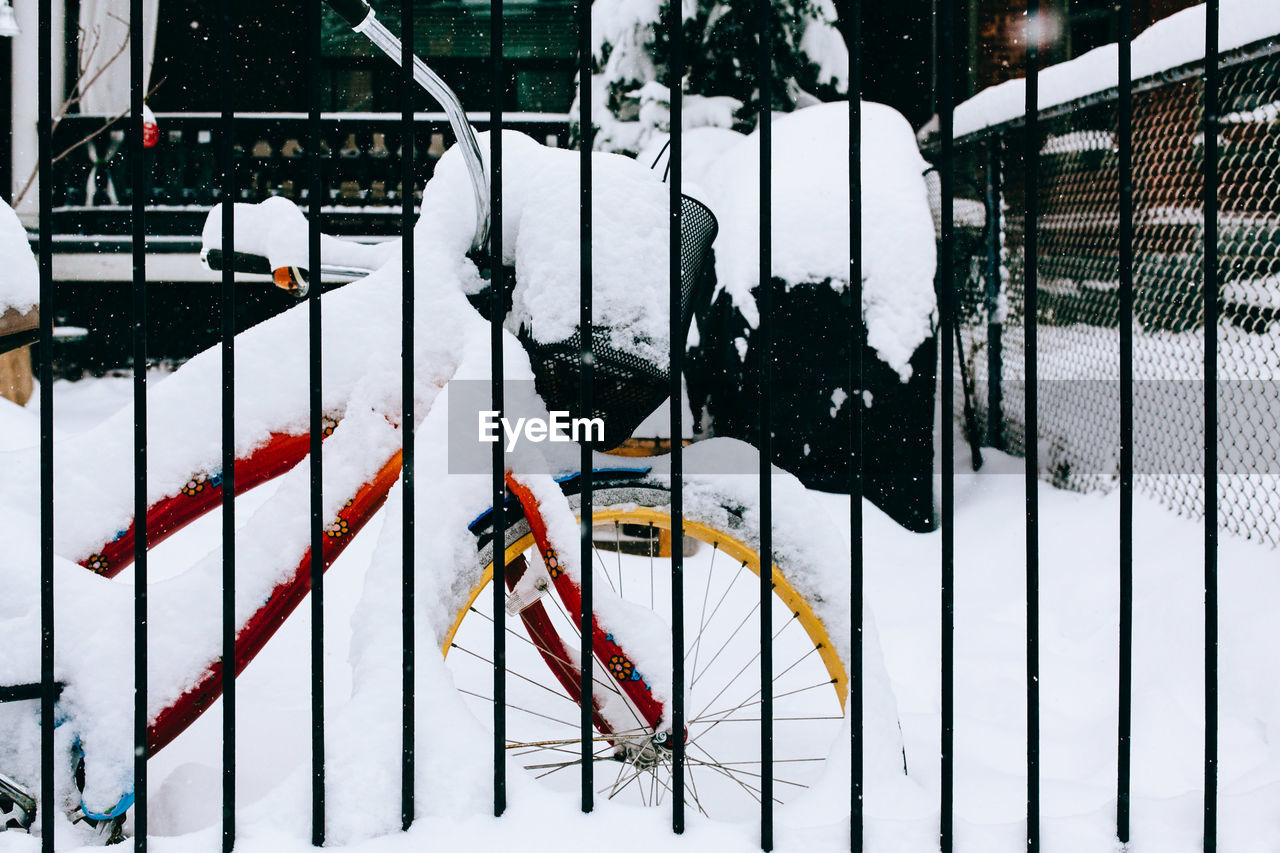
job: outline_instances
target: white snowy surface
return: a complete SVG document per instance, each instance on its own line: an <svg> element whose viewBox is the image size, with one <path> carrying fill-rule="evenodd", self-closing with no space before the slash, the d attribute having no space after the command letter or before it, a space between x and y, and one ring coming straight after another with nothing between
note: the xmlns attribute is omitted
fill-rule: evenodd
<svg viewBox="0 0 1280 853"><path fill-rule="evenodd" d="M284 197L273 197L256 204L234 204L234 246L237 253L259 255L267 258L273 270L290 266L309 270L309 228L305 215L297 205ZM398 255L400 242L362 243L321 234L320 254L322 263L353 269L372 271ZM217 204L208 214L202 232L202 253L222 249L222 204Z"/></svg>
<svg viewBox="0 0 1280 853"><path fill-rule="evenodd" d="M38 303L39 271L35 258L30 248L26 231L11 207L0 198L0 314L13 307L23 314Z"/></svg>
<svg viewBox="0 0 1280 853"><path fill-rule="evenodd" d="M1204 58L1205 34L1205 6L1201 4L1178 12L1154 24L1132 41L1132 77L1136 80ZM1043 68L1039 74L1038 105L1041 110L1118 86L1118 46L1109 43L1069 61ZM1220 0L1219 51L1226 51L1280 35L1280 5L1270 0ZM959 137L1022 116L1025 108L1025 79L1015 79L987 88L955 108L954 132Z"/></svg>
<svg viewBox="0 0 1280 853"><path fill-rule="evenodd" d="M398 494L380 520L326 576L330 847L362 853L399 853L423 848L487 850L750 851L758 849L757 822L713 822L691 812L685 837L671 836L667 808L639 809L599 798L595 814L580 815L576 794L550 790L510 767L510 805L502 819L489 816L489 735L446 688L449 676L419 635L419 818L408 834L395 831L398 813L399 672L398 599ZM1068 494L1041 483L1041 660L1044 847L1072 853L1113 853L1117 602L1118 498ZM988 451L983 473L956 477L956 850L969 853L1020 849L1024 830L1025 754L1023 528L1023 487L1021 461ZM1201 528L1139 495L1135 509L1134 826L1131 850L1188 853L1200 850L1202 703ZM870 773L867 783L867 850L900 853L936 851L939 723L938 534L909 534L866 504L866 591L899 711L911 774L906 780ZM1234 853L1274 851L1280 817L1280 688L1270 650L1280 639L1270 604L1280 593L1273 552L1227 537L1221 543L1221 744L1220 850ZM308 618L304 605L240 680L238 850L301 853L309 848ZM220 722L216 708L151 763L152 849L182 853L218 850ZM837 750L822 787L778 812L777 850L813 853L848 850L848 757ZM217 524L196 528L156 570L163 576L219 540ZM829 523L846 517L847 498L812 493L804 498ZM35 853L40 839L11 832L0 836L0 850ZM432 490L419 490L423 514L446 508ZM353 754L371 748L381 759L364 765L351 763ZM31 416L11 406L0 411L6 425ZM420 619L437 608L420 588ZM385 637L369 633L380 620Z"/></svg>
<svg viewBox="0 0 1280 853"><path fill-rule="evenodd" d="M911 375L909 360L920 344L932 334L935 309L935 236L924 180L925 164L906 119L890 107L865 101L862 107L862 233L863 310L870 347L905 380ZM847 287L849 274L848 143L848 103L838 102L813 106L776 117L772 126L771 194L772 274L792 286L829 280L839 289ZM759 284L759 240L760 172L758 131L733 143L722 129L689 134L684 145L685 178L702 189L721 226L715 246L718 287L726 290L751 327L759 322L752 290Z"/></svg>

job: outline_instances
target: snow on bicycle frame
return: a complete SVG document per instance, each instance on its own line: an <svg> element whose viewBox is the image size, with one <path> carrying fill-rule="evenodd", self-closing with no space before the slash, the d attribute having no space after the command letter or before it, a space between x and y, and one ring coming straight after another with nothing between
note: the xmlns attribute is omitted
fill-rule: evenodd
<svg viewBox="0 0 1280 853"><path fill-rule="evenodd" d="M106 579L122 569L132 549L132 410L126 409L85 434L58 443L55 464L55 543L59 625L57 678L67 685L59 703L63 748L80 743L87 757L83 792L77 793L68 768L57 781L60 796L81 797L83 811L107 815L123 807L133 771L131 587ZM279 490L239 529L235 621L241 631L262 624L262 644L308 590L307 465L300 465L306 445L308 401L307 317L293 309L237 336L235 448L240 489L279 475ZM326 532L326 566L384 500L398 471L400 273L392 263L324 299L323 408L329 420L321 513L331 522ZM415 233L418 341L416 352L418 409L425 421L447 381L456 374L489 375L487 323L466 300L485 285L469 254L478 240L478 194L464 144L445 154L424 191L422 215ZM576 333L578 154L545 148L518 133L504 138L504 261L516 270L508 326L536 345L564 344ZM667 190L648 169L626 158L595 154L596 318L605 346L661 369L664 387L669 341L666 317L668 229ZM150 546L215 505L221 487L219 418L213 405L221 386L220 352L206 350L149 392L149 515L157 520ZM184 572L148 590L150 634L148 711L153 747L163 745L218 695L221 614L206 603L219 600L221 555L217 550ZM36 564L38 458L12 452L0 461L0 503L15 523L11 545L0 554L0 575L12 579L0 617L0 632L13 654L0 659L0 685L38 681L38 651L20 638L38 636L38 579L23 568ZM16 740L0 745L5 770L27 780L37 777L38 731L28 708L0 707L0 727ZM513 335L508 337L507 378L528 379L537 374Z"/></svg>

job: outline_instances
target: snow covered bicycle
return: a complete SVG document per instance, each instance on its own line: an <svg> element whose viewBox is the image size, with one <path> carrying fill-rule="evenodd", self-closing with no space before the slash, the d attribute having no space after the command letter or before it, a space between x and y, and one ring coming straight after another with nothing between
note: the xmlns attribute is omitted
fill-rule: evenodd
<svg viewBox="0 0 1280 853"><path fill-rule="evenodd" d="M590 566L579 565L574 522L580 478L572 466L549 462L551 474L507 475L510 496L504 532L493 530L487 478L448 476L446 414L451 380L488 375L487 320L472 308L485 282L467 255L486 242L482 142L468 128L452 93L415 59L420 77L439 89L461 142L438 163L415 237L418 328L429 330L413 354L418 368L418 636L436 640L478 717L491 702L484 639L496 615L486 611L488 583L503 582L509 588L508 756L552 784L572 782L572 774L558 772L578 762L578 579L591 570L597 579L593 648L599 673L592 701L599 762L617 762L617 774L600 774L606 797L660 803L669 785L670 741L682 737L689 747L688 805L711 816L744 815L759 797L760 758L741 726L759 719L759 645L749 639L758 607L759 533L755 476L687 475L684 542L672 536L665 460L597 456L593 510L598 542ZM240 673L309 592L311 555L299 507L305 505L308 483L306 316L292 310L237 336L237 495L276 480L275 491L237 532L236 655L234 663L219 659L219 614L202 605L219 597L221 555L217 550L177 576L149 588L152 647L149 649L148 744L152 753L170 743L217 699L225 665ZM60 738L67 753L81 756L57 781L63 808L78 821L117 834L131 801L132 723L119 709L131 707L132 663L127 584L107 582L127 568L135 547L126 448L131 438L132 412L123 412L85 436L59 443L57 474ZM779 471L775 483L775 776L780 801L822 777L822 763L842 725L851 637L846 543L823 505ZM324 565L328 568L389 500L399 501L400 452L398 323L400 274L393 263L324 296ZM516 274L507 321L507 379L534 380L550 403L577 382L571 369L578 347L575 327L555 314L576 303L577 281L564 273L566 236L576 232L578 154L545 149L517 133L504 140L505 242ZM627 197L626 211L596 218L599 405L628 398L634 410L644 383L665 390L667 190L643 165L612 155L597 155L596 183L602 197ZM148 546L150 549L221 504L217 418L209 417L201 402L216 396L221 374L217 351L198 355L149 394ZM39 773L30 707L0 706L0 730L13 731L18 745L1 753L11 821L29 826L36 805L30 792ZM671 732L669 574L661 564L674 547L686 552L686 732ZM689 470L756 471L755 452L739 442L711 441L686 453ZM37 479L28 475L34 459L0 466L0 493L27 496ZM361 2L352 23L399 59L398 44ZM686 298L693 299L709 236L691 241ZM2 680L32 681L34 659L18 657ZM296 265L269 261L279 283L306 281ZM35 600L34 578L13 574L18 603ZM0 628L31 633L31 609ZM611 354L629 370L608 381L606 367ZM886 727L888 754L900 756L895 724ZM385 575L391 548L375 561Z"/></svg>

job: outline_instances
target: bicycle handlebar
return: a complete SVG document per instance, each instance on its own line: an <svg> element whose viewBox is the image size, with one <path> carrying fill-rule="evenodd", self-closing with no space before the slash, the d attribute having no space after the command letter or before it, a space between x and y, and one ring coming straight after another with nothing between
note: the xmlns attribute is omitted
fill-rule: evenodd
<svg viewBox="0 0 1280 853"><path fill-rule="evenodd" d="M476 207L476 226L472 249L478 251L484 249L488 242L490 218L488 174L484 167L474 129L469 124L461 104L453 90L418 57L412 56L413 76L416 82L443 107L462 152L473 187ZM375 13L365 0L327 0L330 6L347 21L354 31L366 37L398 64L403 64L403 51L401 41L378 20Z"/></svg>

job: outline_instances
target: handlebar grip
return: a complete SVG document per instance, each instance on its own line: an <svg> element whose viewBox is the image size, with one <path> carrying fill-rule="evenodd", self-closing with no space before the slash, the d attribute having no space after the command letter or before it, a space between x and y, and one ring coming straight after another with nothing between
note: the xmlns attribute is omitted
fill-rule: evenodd
<svg viewBox="0 0 1280 853"><path fill-rule="evenodd" d="M363 22L372 11L368 3L363 0L327 0L330 7L344 18L353 29Z"/></svg>

